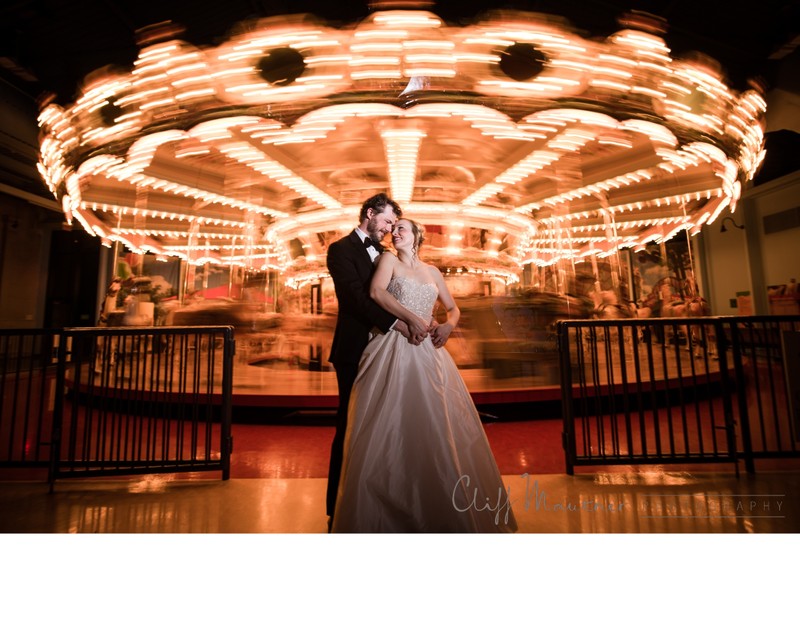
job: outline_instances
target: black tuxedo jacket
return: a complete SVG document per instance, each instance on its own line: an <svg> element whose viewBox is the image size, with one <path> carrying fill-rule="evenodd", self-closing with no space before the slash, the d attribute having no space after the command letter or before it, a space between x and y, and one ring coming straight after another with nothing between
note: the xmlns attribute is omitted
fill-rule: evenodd
<svg viewBox="0 0 800 632"><path fill-rule="evenodd" d="M358 363L361 355L369 340L369 333L375 326L384 333L389 330L397 318L383 309L369 297L369 287L373 269L373 265L370 256L356 232L353 232L331 244L327 251L327 266L334 284L338 305L338 316L329 361L333 363Z"/></svg>

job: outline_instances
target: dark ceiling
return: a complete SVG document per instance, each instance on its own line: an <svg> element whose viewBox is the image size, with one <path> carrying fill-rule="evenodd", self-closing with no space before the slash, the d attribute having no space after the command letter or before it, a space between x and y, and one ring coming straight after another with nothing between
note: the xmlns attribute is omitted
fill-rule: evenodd
<svg viewBox="0 0 800 632"><path fill-rule="evenodd" d="M129 67L137 55L136 30L168 19L187 27L183 38L196 45L212 45L224 39L233 25L250 18L297 13L312 13L333 24L352 22L368 15L370 0L217 0L208 3L201 0L6 0L0 9L0 78L34 98L51 91L60 103L71 102L81 79L91 71L111 63ZM622 0L540 0L522 1L438 0L430 9L452 23L467 22L489 8L510 8L562 15L587 36L605 37L619 28L617 18L631 9L646 11L664 18L669 25L665 38L675 57L695 49L720 61L733 87L742 88L749 77L762 76L769 84L775 61L768 58L794 38L800 21L800 1L764 0L755 3L736 0Z"/></svg>

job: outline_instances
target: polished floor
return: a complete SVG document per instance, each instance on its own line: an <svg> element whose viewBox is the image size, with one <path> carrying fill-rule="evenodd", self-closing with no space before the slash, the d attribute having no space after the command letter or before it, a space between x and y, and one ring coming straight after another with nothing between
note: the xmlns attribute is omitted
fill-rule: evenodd
<svg viewBox="0 0 800 632"><path fill-rule="evenodd" d="M174 480L167 476L148 476L136 480L120 481L60 482L52 495L42 483L11 482L0 485L0 530L5 533L196 533L325 534L326 520L324 509L325 479L282 479ZM509 489L520 533L796 533L800 531L800 474L770 473L751 477L717 473L659 472L624 472L573 476L553 475L503 476L504 483ZM505 520L506 508L484 507L499 520Z"/></svg>
<svg viewBox="0 0 800 632"><path fill-rule="evenodd" d="M0 472L0 533L229 534L326 534L324 501L328 450L333 431L330 426L296 423L292 425L235 424L231 480L221 481L218 473L183 475L151 475L121 479L58 481L51 494L45 482L20 472ZM602 468L565 475L560 444L560 421L553 420L486 422L486 432L512 500L512 508L522 534L631 533L800 533L800 465L795 461L761 463L758 474L737 473L732 465ZM484 507L499 520L505 519L505 508Z"/></svg>

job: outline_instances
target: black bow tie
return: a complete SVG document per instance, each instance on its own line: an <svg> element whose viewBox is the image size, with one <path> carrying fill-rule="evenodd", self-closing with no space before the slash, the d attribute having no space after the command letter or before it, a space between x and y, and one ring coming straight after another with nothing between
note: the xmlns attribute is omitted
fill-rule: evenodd
<svg viewBox="0 0 800 632"><path fill-rule="evenodd" d="M381 245L373 241L370 237L366 237L363 242L365 248L369 248L371 246L377 250L378 251L382 250L381 249Z"/></svg>

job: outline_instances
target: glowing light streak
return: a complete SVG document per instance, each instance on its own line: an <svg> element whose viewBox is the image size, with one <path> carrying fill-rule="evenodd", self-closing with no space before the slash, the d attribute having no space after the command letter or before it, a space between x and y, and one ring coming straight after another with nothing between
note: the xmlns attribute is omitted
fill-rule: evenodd
<svg viewBox="0 0 800 632"><path fill-rule="evenodd" d="M225 156L280 182L315 204L331 206L331 214L302 212L302 220L325 230L347 230L346 209L298 174L268 157L257 145L310 146L357 118L385 118L389 121L430 119L434 128L442 118L461 117L484 137L507 143L533 143L533 152L473 192L466 188L463 204L424 203L415 211L428 220L446 223L456 212L473 226L506 227L520 242L508 251L530 248L539 223L546 229L548 218L532 219L529 213L569 209L579 200L626 188L625 195L635 195L638 182L689 178L695 169L712 170L721 186L684 195L659 197L609 207L610 214L657 208L667 222L679 203L707 199L705 208L683 226L696 232L698 223L714 221L726 203L733 207L764 156L762 120L766 103L754 90L736 96L709 70L695 64L672 60L662 39L649 34L626 30L604 42L587 41L556 26L514 21L507 25L486 23L457 30L458 36L438 38L442 22L427 12L382 12L348 32L302 28L242 34L217 49L202 52L177 41L143 49L128 77L114 77L89 86L71 109L47 106L38 117L43 134L37 167L50 191L61 198L68 221L84 222L108 244L112 237L103 225L93 221L80 192L95 176L130 183L141 190L192 198L198 208L209 204L277 218L267 239L290 239L297 228L275 210L147 174L157 151L186 161L186 170L212 152L183 142L190 139L221 151L209 157L209 165ZM629 140L627 133L646 134L663 163L649 169L583 185L510 210L479 204L510 187L512 196L534 184L537 173L546 169L545 178L559 174L559 159L578 159L598 145L612 145L626 151L642 146L640 140ZM490 98L525 99L544 106L518 123L502 112L469 103L418 103L406 109L383 103L362 103L358 90L380 90L380 82L418 76L436 79L436 90L447 96L454 78L462 91L465 68L475 73L474 84ZM617 122L603 113L548 111L548 100L576 94L605 111L617 96L636 95L638 107L652 98L665 125L639 120ZM146 134L146 126L189 114L188 102L219 120L224 108L251 107L259 113L247 124L200 127L173 138ZM306 73L289 86L267 86L254 69L254 62L275 46L290 46L305 53ZM534 43L548 58L544 71L531 81L517 82L498 78L499 50L517 42ZM393 195L409 200L403 205L414 210L413 189L420 148L385 140ZM354 101L303 113L313 99L353 89ZM134 142L125 159L110 155L104 144L135 139L144 133L145 143ZM673 131L711 136L710 142L680 146ZM637 245L669 234L663 231L658 235L620 236L615 246ZM291 110L294 124L266 124L260 117L267 106L278 120ZM189 210L181 221L221 221ZM103 118L110 103L121 110L111 126ZM565 220L591 221L584 211L564 214ZM648 228L637 221L618 223L620 230ZM237 134L250 134L246 149L236 150ZM252 221L230 224L232 230L253 231ZM147 209L133 209L141 217L159 217ZM138 251L156 248L152 243L131 244ZM575 132L578 125L589 127L589 132ZM610 253L599 244L598 255Z"/></svg>

